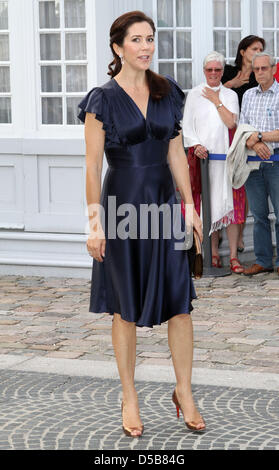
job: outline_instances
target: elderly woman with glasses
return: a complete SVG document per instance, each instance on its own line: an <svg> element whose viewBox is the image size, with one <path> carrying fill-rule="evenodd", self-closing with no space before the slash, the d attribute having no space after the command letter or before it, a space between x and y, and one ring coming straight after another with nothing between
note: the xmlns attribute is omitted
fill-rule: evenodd
<svg viewBox="0 0 279 470"><path fill-rule="evenodd" d="M190 167L194 160L198 163L198 159L208 158L208 153L219 154L227 154L232 137L231 133L236 127L239 114L239 105L237 93L223 86L221 81L224 70L225 60L222 54L214 51L204 59L204 73L206 81L192 89L188 95L184 111L183 125L184 143L189 149L188 156ZM209 167L210 195L211 209L211 224L212 266L221 267L221 263L218 251L218 230L226 227L230 250L230 263L231 271L240 274L244 269L237 257L237 247L240 225L244 222L245 206L245 198L242 203L242 207L235 207L232 187L225 171L225 161L219 160L211 160ZM198 183L192 178L194 196L196 207L199 212L200 199Z"/></svg>

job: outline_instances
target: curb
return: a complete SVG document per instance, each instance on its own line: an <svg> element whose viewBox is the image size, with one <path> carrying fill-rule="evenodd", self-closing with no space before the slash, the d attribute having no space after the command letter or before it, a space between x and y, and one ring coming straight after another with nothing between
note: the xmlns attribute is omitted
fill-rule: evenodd
<svg viewBox="0 0 279 470"><path fill-rule="evenodd" d="M40 357L35 357L0 354L0 370L19 371L45 373L72 376L80 376L119 380L118 370L115 362L52 358ZM192 385L206 385L228 387L250 389L261 389L273 391L279 391L279 374L224 370L200 368L193 368L192 379ZM135 380L149 382L159 382L176 383L175 374L172 366L154 365L138 365L136 368Z"/></svg>

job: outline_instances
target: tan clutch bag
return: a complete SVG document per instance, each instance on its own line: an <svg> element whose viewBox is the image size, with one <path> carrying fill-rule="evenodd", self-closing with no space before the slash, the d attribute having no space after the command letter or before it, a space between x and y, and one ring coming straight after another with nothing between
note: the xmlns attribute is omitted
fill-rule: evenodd
<svg viewBox="0 0 279 470"><path fill-rule="evenodd" d="M194 228L193 233L193 244L190 250L188 250L189 260L190 269L191 273L195 279L199 279L202 277L203 271L203 264L202 249L202 245L198 234Z"/></svg>

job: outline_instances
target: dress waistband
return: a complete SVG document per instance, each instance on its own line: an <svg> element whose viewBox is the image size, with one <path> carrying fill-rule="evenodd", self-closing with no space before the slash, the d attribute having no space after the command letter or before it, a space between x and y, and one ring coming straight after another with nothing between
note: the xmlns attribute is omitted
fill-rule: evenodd
<svg viewBox="0 0 279 470"><path fill-rule="evenodd" d="M109 168L114 169L128 169L132 168L143 169L155 167L166 167L170 166L166 162L150 164L146 165L129 164L122 162L114 162L108 161L108 164Z"/></svg>

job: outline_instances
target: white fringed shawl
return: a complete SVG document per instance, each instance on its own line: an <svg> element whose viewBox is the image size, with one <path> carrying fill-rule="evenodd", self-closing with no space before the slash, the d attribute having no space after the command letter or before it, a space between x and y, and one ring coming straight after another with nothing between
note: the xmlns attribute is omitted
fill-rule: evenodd
<svg viewBox="0 0 279 470"><path fill-rule="evenodd" d="M185 147L189 147L200 144L206 147L209 153L222 154L227 154L229 147L229 134L228 129L223 122L215 105L210 101L202 96L202 91L204 87L209 87L205 82L194 88L189 92L184 110L183 127L184 143ZM211 161L209 165L210 197L211 203L211 227L210 234L215 231L227 226L234 221L233 198L232 186L225 171L225 161ZM235 114L237 123L239 112L239 107L237 94L233 91L224 87L222 84L218 87L211 88L215 91L220 89L220 100L228 110Z"/></svg>

